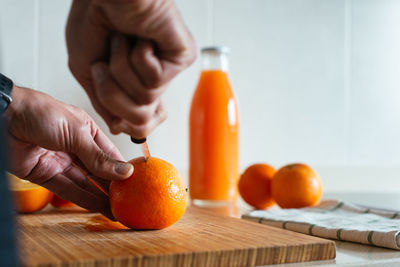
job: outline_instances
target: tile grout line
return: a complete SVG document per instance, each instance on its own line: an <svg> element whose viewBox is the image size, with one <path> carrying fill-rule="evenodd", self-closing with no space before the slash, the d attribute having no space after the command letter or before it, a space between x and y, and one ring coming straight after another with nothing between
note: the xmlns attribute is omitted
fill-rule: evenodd
<svg viewBox="0 0 400 267"><path fill-rule="evenodd" d="M214 0L208 0L207 3L207 15L208 13L207 20L207 42L209 46L214 45Z"/></svg>
<svg viewBox="0 0 400 267"><path fill-rule="evenodd" d="M39 26L40 18L40 7L39 0L35 0L34 3L34 26L33 28L34 32L33 53L34 64L33 69L33 81L32 88L36 90L40 90L39 85L39 43L40 35L39 37L40 29L40 24Z"/></svg>
<svg viewBox="0 0 400 267"><path fill-rule="evenodd" d="M351 140L351 104L352 68L352 4L351 0L345 0L344 5L344 71L344 89L344 123L346 146L345 152L346 154L346 164L351 164L352 143Z"/></svg>

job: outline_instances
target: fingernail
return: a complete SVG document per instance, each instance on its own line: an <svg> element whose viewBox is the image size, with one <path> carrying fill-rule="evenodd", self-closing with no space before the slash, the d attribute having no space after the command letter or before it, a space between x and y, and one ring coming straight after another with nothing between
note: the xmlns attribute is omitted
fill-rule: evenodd
<svg viewBox="0 0 400 267"><path fill-rule="evenodd" d="M95 65L91 67L92 73L92 74L94 78L97 83L103 83L101 82L105 81L107 75L103 67L99 65Z"/></svg>
<svg viewBox="0 0 400 267"><path fill-rule="evenodd" d="M120 175L126 177L130 176L133 172L133 165L129 163L121 162L117 162L114 167L115 172Z"/></svg>

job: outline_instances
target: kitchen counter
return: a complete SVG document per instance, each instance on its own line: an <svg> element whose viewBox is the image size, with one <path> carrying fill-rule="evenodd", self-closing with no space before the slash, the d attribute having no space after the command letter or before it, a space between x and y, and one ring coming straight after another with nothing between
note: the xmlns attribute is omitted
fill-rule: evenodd
<svg viewBox="0 0 400 267"><path fill-rule="evenodd" d="M336 244L337 252L336 259L327 261L319 261L289 264L269 265L268 266L286 267L309 266L383 266L387 267L396 266L400 266L400 252L393 250L375 247L358 244L347 242L343 242L337 241Z"/></svg>

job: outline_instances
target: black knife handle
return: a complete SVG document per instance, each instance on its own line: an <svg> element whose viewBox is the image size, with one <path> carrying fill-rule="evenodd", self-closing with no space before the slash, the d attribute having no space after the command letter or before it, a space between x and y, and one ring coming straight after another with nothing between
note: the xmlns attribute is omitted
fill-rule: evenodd
<svg viewBox="0 0 400 267"><path fill-rule="evenodd" d="M131 141L136 144L141 144L145 142L146 142L146 138L140 139L136 139L132 137L131 136Z"/></svg>

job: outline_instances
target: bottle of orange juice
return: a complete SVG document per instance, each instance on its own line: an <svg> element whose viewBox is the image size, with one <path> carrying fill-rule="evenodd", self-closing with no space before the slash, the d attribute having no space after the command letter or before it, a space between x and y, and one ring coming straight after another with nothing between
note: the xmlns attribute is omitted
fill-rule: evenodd
<svg viewBox="0 0 400 267"><path fill-rule="evenodd" d="M189 153L189 190L193 204L204 206L228 205L235 201L237 196L237 184L239 176L239 127L237 101L231 88L227 72L229 47L207 47L202 49L203 69L191 103L189 126Z"/></svg>

